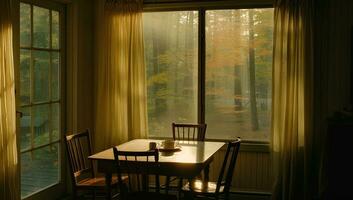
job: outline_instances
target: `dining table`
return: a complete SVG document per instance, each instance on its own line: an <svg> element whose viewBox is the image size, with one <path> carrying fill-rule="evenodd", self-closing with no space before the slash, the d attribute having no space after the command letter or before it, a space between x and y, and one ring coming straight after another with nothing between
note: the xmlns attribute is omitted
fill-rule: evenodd
<svg viewBox="0 0 353 200"><path fill-rule="evenodd" d="M190 181L199 175L200 175L203 170L204 176L204 181L208 181L209 177L209 166L216 152L220 150L225 144L224 142L208 141L187 141L180 140L176 141L178 148L174 151L163 151L162 147L159 153L159 164L158 175L173 176L187 179ZM96 161L97 165L97 171L100 173L104 173L105 177L107 194L106 198L111 200L111 189L112 174L116 172L116 164L114 160L113 148L110 148L87 157L90 159ZM150 148L150 143L156 143L159 149L164 140L148 139L135 139L117 146L118 151L148 151Z"/></svg>

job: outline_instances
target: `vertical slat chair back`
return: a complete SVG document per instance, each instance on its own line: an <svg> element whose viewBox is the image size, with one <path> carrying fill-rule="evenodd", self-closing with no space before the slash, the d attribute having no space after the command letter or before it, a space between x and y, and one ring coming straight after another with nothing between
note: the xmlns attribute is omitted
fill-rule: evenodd
<svg viewBox="0 0 353 200"><path fill-rule="evenodd" d="M229 142L227 148L222 166L220 172L217 182L216 190L216 194L218 194L221 186L224 186L224 192L227 193L230 191L233 173L235 168L237 158L241 142L241 138L237 138L236 140Z"/></svg>
<svg viewBox="0 0 353 200"><path fill-rule="evenodd" d="M65 142L68 155L69 165L71 171L71 175L73 183L74 184L76 184L78 179L83 176L93 177L95 176L93 168L93 164L92 161L88 159L88 156L92 155L91 147L91 143L90 139L89 130L86 130L86 131L76 134L65 136Z"/></svg>
<svg viewBox="0 0 353 200"><path fill-rule="evenodd" d="M205 136L207 125L208 124L188 124L176 123L172 123L173 139L175 140L179 140L198 141L203 141L205 140Z"/></svg>
<svg viewBox="0 0 353 200"><path fill-rule="evenodd" d="M156 192L160 192L160 188L158 170L158 162L159 156L158 149L147 151L132 152L130 151L119 151L115 146L113 149L114 153L114 157L116 162L116 166L119 186L120 191L122 191L123 199L126 199L127 192L141 192L143 191L148 192L149 187L148 186L148 175L155 175L155 186ZM128 174L128 189L122 180L123 174ZM146 162L149 162L147 166Z"/></svg>

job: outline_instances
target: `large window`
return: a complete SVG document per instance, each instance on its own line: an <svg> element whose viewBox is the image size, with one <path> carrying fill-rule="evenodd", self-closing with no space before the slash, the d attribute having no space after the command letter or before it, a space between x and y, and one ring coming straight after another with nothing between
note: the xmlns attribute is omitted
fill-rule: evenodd
<svg viewBox="0 0 353 200"><path fill-rule="evenodd" d="M62 54L60 46L60 11L37 6L21 2L20 7L20 54L19 79L19 92L20 110L23 114L20 120L19 131L20 138L21 180L21 197L25 198L52 185L59 183L60 179L60 160L61 106L61 89L60 85L61 73L61 58Z"/></svg>
<svg viewBox="0 0 353 200"><path fill-rule="evenodd" d="M220 138L229 139L235 136L241 136L242 138L258 140L268 140L271 115L271 95L272 49L273 9L240 9L238 10L214 10L206 12L206 87L205 91L206 95L206 122L208 125L207 138Z"/></svg>
<svg viewBox="0 0 353 200"><path fill-rule="evenodd" d="M162 137L171 134L171 123L175 121L182 122L197 122L198 66L198 54L197 50L198 42L198 13L195 11L183 11L179 12L168 12L144 13L144 26L145 52L147 69L148 105L148 122L150 135Z"/></svg>
<svg viewBox="0 0 353 200"><path fill-rule="evenodd" d="M270 135L271 101L273 11L271 7L261 9L237 9L194 11L157 12L144 13L145 56L147 63L148 101L148 117L149 133L151 137L159 136L166 137L171 137L171 122L185 122L190 123L203 122L208 124L206 138L213 139L230 139L239 136L247 140L268 141Z"/></svg>

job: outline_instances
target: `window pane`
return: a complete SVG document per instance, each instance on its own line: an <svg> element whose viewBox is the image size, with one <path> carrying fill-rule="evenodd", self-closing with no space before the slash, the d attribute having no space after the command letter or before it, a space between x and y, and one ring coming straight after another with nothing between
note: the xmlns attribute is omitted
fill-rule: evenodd
<svg viewBox="0 0 353 200"><path fill-rule="evenodd" d="M59 140L60 134L60 104L58 103L56 103L51 105L52 110L51 111L51 119L52 137L52 141L54 141Z"/></svg>
<svg viewBox="0 0 353 200"><path fill-rule="evenodd" d="M33 117L33 121L34 141L34 146L36 146L36 147L41 145L48 144L49 142L49 105L40 105L38 106L33 106L32 109Z"/></svg>
<svg viewBox="0 0 353 200"><path fill-rule="evenodd" d="M59 12L55 11L52 11L52 48L54 49L58 49L59 47Z"/></svg>
<svg viewBox="0 0 353 200"><path fill-rule="evenodd" d="M33 6L33 47L49 48L50 23L49 10L44 8Z"/></svg>
<svg viewBox="0 0 353 200"><path fill-rule="evenodd" d="M58 183L60 175L59 158L59 148L58 143L52 145L41 148L32 152L22 153L21 156L21 199L31 194L56 183Z"/></svg>
<svg viewBox="0 0 353 200"><path fill-rule="evenodd" d="M31 121L32 119L29 106L24 108L21 108L21 112L23 113L22 117L20 119L20 141L21 141L20 145L21 151L24 150L31 148Z"/></svg>
<svg viewBox="0 0 353 200"><path fill-rule="evenodd" d="M43 51L33 51L33 56L34 74L33 72L34 80L34 89L33 87L34 92L33 101L35 102L39 102L48 101L49 99L49 66L50 68L49 62L50 58L49 56L49 52Z"/></svg>
<svg viewBox="0 0 353 200"><path fill-rule="evenodd" d="M21 50L20 53L20 101L21 105L28 104L30 103L30 83L31 79L30 69L30 51L28 50Z"/></svg>
<svg viewBox="0 0 353 200"><path fill-rule="evenodd" d="M239 10L214 10L206 12L206 122L208 125L206 138L219 138L230 139L239 136L244 139L269 141L270 130L271 92L272 48L273 14L273 9L243 9Z"/></svg>
<svg viewBox="0 0 353 200"><path fill-rule="evenodd" d="M197 61L198 57L198 13L195 11L182 11L178 12L156 12L143 14L144 26L144 35L146 63L148 106L148 123L150 136L161 136L172 137L171 126L171 122L186 122L193 123L197 121L197 73L198 65Z"/></svg>
<svg viewBox="0 0 353 200"><path fill-rule="evenodd" d="M59 53L57 52L52 52L52 57L51 74L51 98L53 101L58 100L59 100L60 93L59 86L59 66L60 66L59 59Z"/></svg>
<svg viewBox="0 0 353 200"><path fill-rule="evenodd" d="M31 26L31 7L29 4L21 3L20 4L20 13L21 11L20 20L20 45L22 46L26 46L26 47L30 46Z"/></svg>

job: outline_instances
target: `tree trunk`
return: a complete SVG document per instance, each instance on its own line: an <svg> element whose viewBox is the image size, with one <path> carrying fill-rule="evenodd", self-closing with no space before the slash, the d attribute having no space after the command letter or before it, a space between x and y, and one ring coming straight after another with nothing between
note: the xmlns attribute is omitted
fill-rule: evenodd
<svg viewBox="0 0 353 200"><path fill-rule="evenodd" d="M255 60L254 39L254 28L253 11L251 10L250 9L248 14L249 20L249 73L250 79L249 77L250 96L250 100L251 118L252 130L254 131L258 130L259 126L258 124L257 107L256 98L255 77Z"/></svg>
<svg viewBox="0 0 353 200"><path fill-rule="evenodd" d="M158 37L158 33L160 30L158 27L154 26L152 34L153 42L153 75L157 75L165 71L164 66L159 64L158 57L165 52L165 38ZM166 102L165 97L160 97L157 95L158 91L163 89L166 87L166 83L155 83L153 87L153 94L152 94L155 98L154 102L155 106L155 110L156 114L165 112L166 107Z"/></svg>
<svg viewBox="0 0 353 200"><path fill-rule="evenodd" d="M186 46L185 52L184 59L185 57L185 62L186 70L183 82L183 95L187 97L190 93L191 88L193 84L193 76L192 78L193 68L192 66L193 62L193 56L191 56L193 51L194 51L194 38L192 37L193 33L193 26L194 16L193 12L188 12L187 17L186 29L188 34L188 35L185 36L185 48ZM187 106L190 105L189 102L185 105Z"/></svg>

